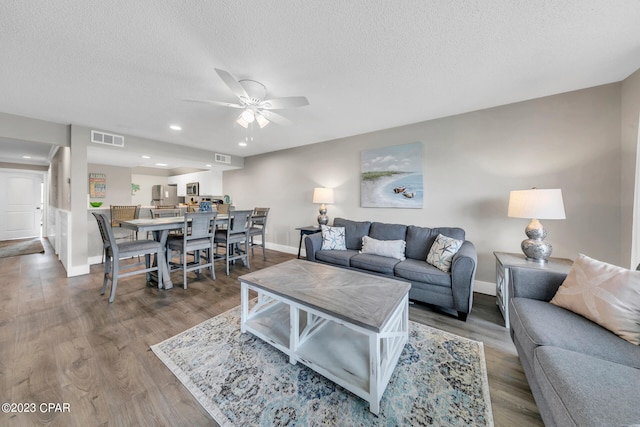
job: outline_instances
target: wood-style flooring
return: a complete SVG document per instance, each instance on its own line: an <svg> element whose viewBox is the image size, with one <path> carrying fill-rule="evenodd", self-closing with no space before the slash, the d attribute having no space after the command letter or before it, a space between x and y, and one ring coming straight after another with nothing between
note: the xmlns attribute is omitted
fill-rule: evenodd
<svg viewBox="0 0 640 427"><path fill-rule="evenodd" d="M226 276L223 262L216 263L216 281L206 275L189 274L187 291L182 288L182 272L173 273L174 289L166 291L145 285L144 275L137 275L120 281L114 304L107 303L107 296L99 295L103 265L91 266L91 274L69 279L49 244L45 243L45 253L0 259L0 399L2 403L27 404L28 409L36 406L36 413L0 413L0 426L54 425L59 426L143 425L156 426L194 426L217 425L150 349L150 345L155 344L238 305L240 301L239 276L248 272L240 262L232 267L230 276ZM534 426L542 424L515 350L493 297L476 293L473 310L465 323L420 304L413 304L410 309L410 319L485 343L484 344L495 426ZM291 259L296 256L268 250L266 262L258 249L251 260L251 271ZM58 409L69 408L67 412L41 411L41 403L61 404Z"/></svg>

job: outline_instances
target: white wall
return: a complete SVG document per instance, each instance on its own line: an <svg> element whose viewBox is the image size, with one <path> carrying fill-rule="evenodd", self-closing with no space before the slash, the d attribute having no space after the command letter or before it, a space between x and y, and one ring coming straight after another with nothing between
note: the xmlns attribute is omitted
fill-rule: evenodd
<svg viewBox="0 0 640 427"><path fill-rule="evenodd" d="M152 195L152 185L168 185L168 177L162 176L132 174L131 177L131 182L140 186L140 190L131 195L132 204L137 205L147 206L151 205Z"/></svg>
<svg viewBox="0 0 640 427"><path fill-rule="evenodd" d="M640 235L640 230L632 230L634 210L634 193L638 193L636 179L636 162L638 151L640 108L640 69L622 82L621 134L622 146L621 155L622 167L621 171L622 191L622 220L621 244L622 256L624 261L623 266L635 268L640 261L640 244L637 240ZM640 201L636 201L635 205L640 207ZM636 212L635 216L640 216L640 212ZM636 240L632 242L632 235ZM634 249L632 254L632 246Z"/></svg>
<svg viewBox="0 0 640 427"><path fill-rule="evenodd" d="M221 170L211 170L207 171L196 172L173 176L169 177L168 182L177 185L177 192L178 196L186 197L186 184L195 182L199 182L199 195L210 196L219 196L223 195L223 174Z"/></svg>
<svg viewBox="0 0 640 427"><path fill-rule="evenodd" d="M317 144L246 158L244 169L224 172L224 188L239 209L261 206L271 207L267 239L272 244L297 248L299 235L295 227L314 224L318 206L311 203L313 188L319 186L335 187L335 204L328 207L328 216L426 226L459 226L466 230L468 239L476 245L479 257L477 280L491 282L495 280L494 251L519 252L528 220L506 217L509 190L534 188L562 188L567 216L567 220L543 221L548 231L548 240L554 247L553 256L575 258L580 251L604 261L621 264L620 137L620 82L568 93ZM424 209L360 208L360 154L362 150L416 142L422 142L424 149Z"/></svg>

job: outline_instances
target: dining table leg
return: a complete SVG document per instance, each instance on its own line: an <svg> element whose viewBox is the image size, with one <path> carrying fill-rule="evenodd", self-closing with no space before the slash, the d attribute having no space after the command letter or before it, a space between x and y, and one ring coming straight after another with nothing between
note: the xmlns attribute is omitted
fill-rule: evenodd
<svg viewBox="0 0 640 427"><path fill-rule="evenodd" d="M166 244L168 236L168 230L161 230L157 231L154 231L154 238L161 243L163 249L160 253L160 259L154 261L155 265L160 265L162 266L161 270L162 278L158 280L159 288L170 289L174 286L173 285L170 276L170 267L169 260L166 255Z"/></svg>

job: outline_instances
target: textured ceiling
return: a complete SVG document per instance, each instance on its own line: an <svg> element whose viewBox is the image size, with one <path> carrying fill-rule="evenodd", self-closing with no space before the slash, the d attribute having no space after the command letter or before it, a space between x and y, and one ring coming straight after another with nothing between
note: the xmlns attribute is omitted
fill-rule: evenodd
<svg viewBox="0 0 640 427"><path fill-rule="evenodd" d="M640 2L636 0L510 0L364 1L327 0L229 1L120 0L100 1L86 0L46 1L2 0L0 10L0 112L65 123L245 156L338 138L622 80L640 67ZM225 69L240 79L254 79L266 85L270 97L306 95L311 105L302 108L278 111L294 123L289 126L270 125L253 131L254 142L244 149L236 144L249 133L234 122L238 110L212 105L188 102L183 99L237 101L213 69ZM169 129L170 123L182 125L181 133Z"/></svg>

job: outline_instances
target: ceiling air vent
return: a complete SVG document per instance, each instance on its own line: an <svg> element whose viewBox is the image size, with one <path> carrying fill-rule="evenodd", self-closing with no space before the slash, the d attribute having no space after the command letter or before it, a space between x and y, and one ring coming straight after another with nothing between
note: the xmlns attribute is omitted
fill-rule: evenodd
<svg viewBox="0 0 640 427"><path fill-rule="evenodd" d="M119 135L112 134L91 130L91 142L120 147L124 147L124 137Z"/></svg>
<svg viewBox="0 0 640 427"><path fill-rule="evenodd" d="M227 164L230 164L231 162L231 156L222 154L215 153L215 162Z"/></svg>

